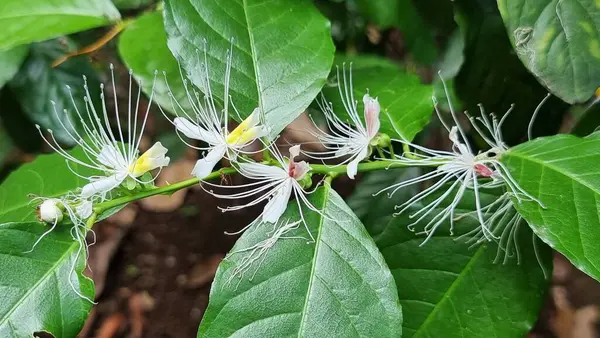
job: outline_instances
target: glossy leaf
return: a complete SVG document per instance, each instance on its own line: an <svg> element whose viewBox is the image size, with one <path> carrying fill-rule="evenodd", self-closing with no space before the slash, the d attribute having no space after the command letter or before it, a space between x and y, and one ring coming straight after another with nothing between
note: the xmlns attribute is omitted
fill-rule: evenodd
<svg viewBox="0 0 600 338"><path fill-rule="evenodd" d="M408 217L410 213L419 209L419 205L397 217L390 217L394 211L393 204L388 204L387 212L380 208L381 201L376 201L372 208L373 212L363 216L366 226L389 265L396 282L404 316L403 337L523 337L531 328L544 301L548 282L544 278L544 272L538 264L532 243L532 232L522 223L516 238L519 244L520 265L514 255L503 265L504 251L499 251L496 243L486 243L480 246L471 247L461 235L478 226L478 222L471 217L464 217L454 223L454 234L450 235L448 223L442 225L426 245L421 246L424 236L418 236L406 227L415 220ZM538 240L539 253L547 273L552 260L551 251ZM457 213L474 211L474 202L472 194L464 199L457 209ZM404 195L404 201L415 193L411 188L397 192ZM496 195L483 195L483 201L489 201ZM444 208L449 201L445 201L438 208ZM493 263L499 253L500 263Z"/></svg>
<svg viewBox="0 0 600 338"><path fill-rule="evenodd" d="M72 173L69 169L63 157L57 154L38 156L33 162L23 165L9 175L0 186L0 223L15 222L33 222L37 220L36 216L35 205L31 203L33 197L37 196L46 197L57 197L84 185L89 182ZM89 176L96 173L89 169L72 163L70 167L80 175ZM82 150L75 150L71 153L75 156L84 156Z"/></svg>
<svg viewBox="0 0 600 338"><path fill-rule="evenodd" d="M37 222L22 223L0 223L0 240L3 244L0 248L0 288L1 292L0 313L0 337L33 337L33 332L46 331L57 337L75 337L80 330L92 307L92 303L78 295L75 291L93 300L94 288L92 281L81 274L85 266L84 253L77 254L80 249L78 242L72 240L68 228L58 228L49 234L30 252L34 244L43 233L48 230L48 226Z"/></svg>
<svg viewBox="0 0 600 338"><path fill-rule="evenodd" d="M24 60L27 55L28 50L28 46L20 46L8 50L0 51L0 89L16 74Z"/></svg>
<svg viewBox="0 0 600 338"><path fill-rule="evenodd" d="M432 95L434 90L431 85L422 84L418 76L407 73L397 67L391 68L388 61L384 61L382 66L375 66L374 62L370 60L371 67L361 66L358 60L356 68L353 62L352 76L355 100L359 101L358 108L359 115L363 118L362 96L369 91L370 95L378 98L382 111L380 118L381 124L380 131L394 137L401 137L410 140L428 124L433 111ZM341 101L337 85L324 87L323 92L326 100L332 103L335 113L345 119L348 115ZM337 84L343 85L341 70L342 65L338 65L340 69L340 79L336 79ZM388 111L391 119L386 116L384 110ZM401 134L396 133L394 126Z"/></svg>
<svg viewBox="0 0 600 338"><path fill-rule="evenodd" d="M120 15L110 0L96 0L92 1L72 0L51 1L43 0L3 0L0 4L0 42L0 50L23 44L45 40L72 33L108 24L119 19Z"/></svg>
<svg viewBox="0 0 600 338"><path fill-rule="evenodd" d="M599 86L600 72L600 8L597 0L564 1L560 0L545 1L531 0L498 0L498 5L512 44L524 65L553 93L568 103L583 102L591 97L595 89Z"/></svg>
<svg viewBox="0 0 600 338"><path fill-rule="evenodd" d="M462 108L473 115L479 114L479 104L483 105L487 113L493 112L499 117L503 115L514 105L512 112L505 120L503 131L503 139L510 145L516 145L526 139L526 131L532 115L538 105L548 92L527 69L519 59L512 47L497 6L494 0L454 0L455 18L464 37L464 61L454 80L454 91L463 104ZM557 133L568 106L558 98L552 96L539 111L539 120L543 119L544 123L535 123L533 131L534 136L548 135Z"/></svg>
<svg viewBox="0 0 600 338"><path fill-rule="evenodd" d="M177 1L165 1L165 26L167 31L169 48L178 57L194 83L199 84L202 76L198 62L202 60L203 40L207 41L208 62L213 94L219 98L223 98L223 85L227 50L233 46L233 61L231 73L230 92L234 103L243 118L248 116L256 107L260 107L266 115L267 123L271 129L271 136L276 135L308 107L324 84L334 56L334 48L330 34L329 22L323 17L309 0L294 1L278 0L267 2L255 0L243 0L229 1L225 7L220 0L183 0Z"/></svg>
<svg viewBox="0 0 600 338"><path fill-rule="evenodd" d="M570 135L558 135L551 137L541 138L516 146L503 156L503 161L510 169L517 182L527 191L542 201L545 208L540 207L536 202L524 202L517 206L519 211L528 222L537 235L553 248L563 254L579 269L600 281L600 248L597 244L600 239L600 234L597 230L600 226L599 214L600 186L600 173L597 168L600 161L600 135L593 133L590 137L580 138Z"/></svg>
<svg viewBox="0 0 600 338"><path fill-rule="evenodd" d="M154 93L153 100L167 111L175 113L169 94L168 88L171 88L174 97L183 109L191 109L183 84L177 61L167 46L167 38L161 12L152 12L139 17L122 33L119 39L119 53L127 66L133 70L133 75L138 83L142 83L142 89L148 97L152 92L152 85L157 71L157 80L154 86ZM168 87L164 80L166 72Z"/></svg>
<svg viewBox="0 0 600 338"><path fill-rule="evenodd" d="M199 330L198 337L281 337L288 336L311 337L401 337L402 316L393 279L383 259L365 229L337 193L327 186L320 188L309 197L313 205L324 211L325 217L304 210L311 232L317 243L307 243L307 239L279 239L263 257L260 266L257 262L240 278L231 274L243 258L247 257L248 251L234 254L222 262L218 270L211 290L210 301ZM233 248L233 252L250 247L272 235L273 225L261 224L244 233ZM295 203L291 203L282 219L292 221L300 218ZM308 237L304 226L285 235Z"/></svg>
<svg viewBox="0 0 600 338"><path fill-rule="evenodd" d="M81 122L75 111L69 92L69 86L73 96L74 101L85 116L85 110L83 82L82 76L86 76L91 97L94 101L99 102L99 83L93 69L85 57L73 57L55 68L51 66L52 62L75 47L72 41L65 38L61 41L53 40L32 45L30 55L18 73L9 85L24 111L31 120L39 125L44 129L52 129L57 139L67 145L74 145L74 141L69 137L62 124L72 131L72 125L81 132ZM56 114L51 103L53 100L56 104ZM67 109L66 114L63 109Z"/></svg>

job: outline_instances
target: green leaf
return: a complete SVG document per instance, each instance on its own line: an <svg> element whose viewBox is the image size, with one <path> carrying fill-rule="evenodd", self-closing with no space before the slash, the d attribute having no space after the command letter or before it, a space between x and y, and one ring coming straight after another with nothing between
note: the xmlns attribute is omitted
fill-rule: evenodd
<svg viewBox="0 0 600 338"><path fill-rule="evenodd" d="M391 68L388 61L384 61L383 66L361 66L359 58L356 68L353 62L352 77L355 99L359 101L359 115L362 115L362 96L369 91L370 95L378 98L382 111L380 118L381 123L380 132L390 135L397 135L394 126L401 133L401 137L410 140L428 124L433 110L432 96L433 90L431 85L422 84L418 76L407 73L397 67ZM349 116L343 106L337 86L324 88L323 93L327 101L332 102L335 113L345 119ZM390 114L391 120L382 112L386 110ZM341 78L336 81L343 86L343 79ZM374 64L373 60L369 60L369 64Z"/></svg>
<svg viewBox="0 0 600 338"><path fill-rule="evenodd" d="M159 72L158 79L155 84L153 100L171 113L176 113L172 108L172 104L168 94L168 88L165 82L162 72L166 73L168 84L175 98L184 109L191 109L180 74L178 62L167 47L167 37L165 31L161 12L152 12L141 16L128 26L125 31L121 33L118 44L119 54L127 66L133 70L136 81L142 85L142 89L147 96L151 94L156 71Z"/></svg>
<svg viewBox="0 0 600 338"><path fill-rule="evenodd" d="M403 337L523 337L535 323L538 311L543 304L548 283L537 261L532 244L532 232L522 223L516 235L519 245L520 265L514 257L504 264L493 262L499 252L502 261L504 255L493 242L473 247L458 237L479 226L478 221L472 217L464 217L454 222L454 232L451 236L449 222L442 224L427 244L421 247L424 237L418 236L406 227L415 220L408 217L422 206L418 205L397 217L390 217L393 207L385 212L379 209L367 215L365 224L385 258L394 276L404 314ZM468 193L456 210L456 214L471 212L475 205L473 194ZM541 243L537 243L540 248L540 256L547 272L552 261L551 251ZM446 199L423 224L427 223L436 211L440 211L450 202ZM498 196L482 194L482 199L485 204ZM405 198L410 198L414 192L408 191Z"/></svg>
<svg viewBox="0 0 600 338"><path fill-rule="evenodd" d="M402 316L393 279L383 259L365 229L337 193L328 186L320 188L309 197L314 206L323 210L326 217L304 210L311 232L317 243L307 243L306 239L279 239L254 266L241 279L231 274L247 255L249 251L232 254L220 264L211 290L210 301L199 330L198 337L282 337L286 336L321 337L401 337ZM243 234L234 247L232 252L248 248L272 235L273 226L269 224L260 224ZM282 219L297 220L299 216L295 203L291 202ZM298 229L285 235L309 237L301 224ZM226 283L229 278L233 278L230 284Z"/></svg>
<svg viewBox="0 0 600 338"><path fill-rule="evenodd" d="M229 39L233 39L233 59L231 72L230 91L234 103L242 117L247 117L258 106L266 115L267 124L271 129L271 136L275 136L309 106L325 82L333 60L334 48L330 33L330 25L309 0L292 1L280 0L265 2L254 0L241 0L231 1L225 6L218 0L165 1L165 25L168 36L169 49L177 56L195 84L199 84L202 78L198 61L202 60L203 40L207 40L208 65L213 93L218 99L223 99L223 85L227 51L232 45Z"/></svg>
<svg viewBox="0 0 600 338"><path fill-rule="evenodd" d="M44 331L51 333L56 337L75 337L83 325L93 304L78 295L75 291L93 300L94 288L92 281L81 274L85 266L85 254L80 252L79 243L72 239L68 228L57 228L41 240L34 250L28 253L39 238L49 227L36 221L27 223L0 223L0 240L3 244L0 248L0 282L2 293L2 302L0 302L0 337L33 337L33 332Z"/></svg>
<svg viewBox="0 0 600 338"><path fill-rule="evenodd" d="M503 129L503 139L510 145L519 144L526 136L526 131L532 115L538 105L547 94L547 91L525 67L514 52L497 6L494 0L454 0L455 17L460 29L464 35L464 62L454 81L454 89L463 104L462 108L472 114L479 114L479 104L483 105L487 113L494 112L499 118L514 105L512 112L505 121L504 126L511 126ZM568 105L556 97L552 97L540 108L538 121L543 119L544 123L535 123L533 132L535 136L555 134L559 129Z"/></svg>
<svg viewBox="0 0 600 338"><path fill-rule="evenodd" d="M72 126L81 131L81 122L73 106L67 85L72 91L74 101L84 116L86 116L85 110L83 81L82 76L86 75L91 97L95 101L99 101L99 83L95 73L86 57L75 57L70 59L58 66L53 68L51 64L54 60L68 52L69 48L75 48L72 41L65 38L60 40L53 40L32 45L30 55L19 72L9 84L12 91L21 105L24 111L31 120L46 129L52 129L57 140L67 145L74 145L74 142L64 129L63 124L72 131ZM53 100L56 104L56 115L52 104ZM64 109L68 110L65 114Z"/></svg>
<svg viewBox="0 0 600 338"><path fill-rule="evenodd" d="M120 14L109 0L97 0L91 1L69 0L54 1L40 0L3 0L0 5L0 43L0 50L23 44L45 40L72 33L108 24L113 21L120 19Z"/></svg>
<svg viewBox="0 0 600 338"><path fill-rule="evenodd" d="M570 135L559 135L534 140L515 147L503 155L503 162L507 165L516 181L529 193L541 200L545 208L540 207L536 202L523 202L517 205L518 210L529 223L535 233L553 248L567 257L577 268L600 281L600 248L598 244L600 234L597 230L600 226L599 214L600 186L600 173L597 168L600 161L600 135L594 134L584 139Z"/></svg>
<svg viewBox="0 0 600 338"><path fill-rule="evenodd" d="M24 60L29 50L27 46L20 46L8 50L0 51L0 89L16 74Z"/></svg>
<svg viewBox="0 0 600 338"><path fill-rule="evenodd" d="M595 0L564 1L560 0L545 1L527 0L498 0L498 5L512 44L524 65L554 94L569 103L583 102L591 97L595 89L599 86L600 72L600 4Z"/></svg>
<svg viewBox="0 0 600 338"><path fill-rule="evenodd" d="M35 212L35 205L31 203L31 195L45 197L58 197L88 183L88 181L72 173L67 166L64 158L58 154L38 156L33 162L24 165L9 175L0 186L0 223L13 222L33 222L37 220ZM97 173L90 169L72 163L70 167L82 176L90 176ZM81 158L85 156L80 148L70 153Z"/></svg>

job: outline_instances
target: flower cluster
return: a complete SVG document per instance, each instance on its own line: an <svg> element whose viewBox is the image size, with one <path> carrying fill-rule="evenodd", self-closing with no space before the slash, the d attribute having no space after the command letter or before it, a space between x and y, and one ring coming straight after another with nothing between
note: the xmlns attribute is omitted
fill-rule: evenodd
<svg viewBox="0 0 600 338"><path fill-rule="evenodd" d="M167 82L168 94L175 117L159 109L174 127L179 138L187 145L203 153L191 172L206 192L222 200L246 200L242 203L219 208L225 213L263 204L262 212L237 234L253 226L272 226L270 237L249 248L242 249L230 254L249 253L232 273L240 276L281 239L305 239L313 243L315 239L307 222L306 213L316 213L323 217L330 217L311 203L308 197L321 183L313 184L312 173L328 174L324 171L316 172L313 167L301 157L322 161L330 169L343 165L348 178L355 179L361 162L374 160L386 164L380 168L392 166L410 166L424 168L421 175L386 187L379 192L390 196L406 186L428 183L427 187L396 207L396 215L412 210L410 230L422 223L426 243L442 224L449 222L451 232L455 220L462 217L474 217L480 226L466 235L473 244L495 240L509 256L517 243L512 239L521 220L512 203L528 200L543 204L520 186L500 159L508 149L502 137L501 129L508 113L501 119L486 114L482 107L478 118L468 117L471 127L489 146L488 150L476 151L467 138L467 132L449 101L452 124L445 121L434 98L435 110L448 133L451 150L430 149L405 139L394 139L381 132L380 115L382 111L378 98L367 92L362 95L362 103L355 99L352 81L352 69L337 70L338 85L343 111L338 111L322 96L318 102L326 121L325 127L310 131L326 151L302 151L300 144L291 145L288 157L267 136L271 134L261 107L243 113L237 110L229 94L232 55L230 50L226 58L223 97L218 99L213 93L206 52L199 66L201 75L195 89L181 74L187 104L178 103ZM73 226L72 237L81 243L80 252L87 250L86 234L92 226L85 220L95 220L96 204L145 188L157 178L150 173L168 165L167 149L158 141L141 155L139 149L154 94L149 95L150 105L140 113L140 90L132 101L131 71L129 75L129 104L126 112L119 112L113 66L111 66L112 92L114 100L114 116L109 117L103 86L100 97L101 109L94 105L84 77L85 107L78 107L73 99L73 108L83 127L79 130L68 120L64 123L58 118L65 132L80 149L78 154L65 150L55 139L51 130L40 133L49 146L66 159L68 165L73 163L96 172L88 177L71 169L74 174L87 180L87 184L62 198L43 199L38 208L39 220L53 225L42 237L53 230L67 215ZM227 159L235 171L251 182L235 185L212 183L208 179L221 159ZM476 210L467 214L457 214L457 207L467 192L472 192L475 197ZM485 204L480 197L481 190L501 190L505 193L492 203ZM297 210L298 219L291 219L286 213L290 204ZM229 126L232 111L240 122L234 129ZM405 151L399 155L394 154L393 145L401 146ZM258 152L265 154L263 162L252 159ZM298 235L301 223L308 237ZM249 151L250 144L259 145L259 150ZM380 157L372 156L375 149Z"/></svg>

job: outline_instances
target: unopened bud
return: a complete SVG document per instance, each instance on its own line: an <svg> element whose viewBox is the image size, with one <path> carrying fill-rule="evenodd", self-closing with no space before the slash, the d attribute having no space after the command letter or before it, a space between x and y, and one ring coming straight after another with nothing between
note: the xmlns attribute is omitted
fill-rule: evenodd
<svg viewBox="0 0 600 338"><path fill-rule="evenodd" d="M307 189L311 187L312 185L312 173L308 172L299 180L298 181L298 182L303 189Z"/></svg>
<svg viewBox="0 0 600 338"><path fill-rule="evenodd" d="M390 146L391 144L391 140L390 136L384 133L381 133L374 137L371 142L371 145L374 146L382 148L386 148Z"/></svg>
<svg viewBox="0 0 600 338"><path fill-rule="evenodd" d="M44 222L53 224L62 221L63 217L63 213L59 205L59 201L54 199L47 199L40 204L37 209L38 215L38 219Z"/></svg>

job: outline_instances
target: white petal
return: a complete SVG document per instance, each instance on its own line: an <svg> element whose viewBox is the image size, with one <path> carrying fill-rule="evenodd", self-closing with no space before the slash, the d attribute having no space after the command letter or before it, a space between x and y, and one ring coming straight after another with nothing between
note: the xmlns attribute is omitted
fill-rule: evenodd
<svg viewBox="0 0 600 338"><path fill-rule="evenodd" d="M187 137L193 139L201 140L214 145L220 143L218 137L213 133L203 128L198 125L193 123L187 119L182 117L178 117L174 119L175 127Z"/></svg>
<svg viewBox="0 0 600 338"><path fill-rule="evenodd" d="M259 163L240 163L239 165L241 174L249 178L255 178L257 177L275 179L280 179L288 177L287 171L279 167L266 165Z"/></svg>
<svg viewBox="0 0 600 338"><path fill-rule="evenodd" d="M213 170L215 165L222 159L225 154L227 148L223 146L219 146L214 148L207 153L205 157L197 161L192 171L192 175L196 176L197 178L201 179L209 175Z"/></svg>
<svg viewBox="0 0 600 338"><path fill-rule="evenodd" d="M273 223L277 223L277 222L286 209L291 194L292 186L293 182L290 180L286 180L265 206L264 208L262 217L263 221Z"/></svg>
<svg viewBox="0 0 600 338"><path fill-rule="evenodd" d="M305 161L299 161L301 162L297 162L293 163L294 167L293 174L293 178L297 180L301 180L311 169L310 165Z"/></svg>
<svg viewBox="0 0 600 338"><path fill-rule="evenodd" d="M93 203L90 201L83 201L80 205L76 206L75 211L77 215L83 219L86 219L90 217L92 213L93 209Z"/></svg>
<svg viewBox="0 0 600 338"><path fill-rule="evenodd" d="M293 161L294 158L300 154L300 143L289 148L290 158Z"/></svg>
<svg viewBox="0 0 600 338"><path fill-rule="evenodd" d="M117 148L112 145L106 145L103 146L97 158L98 162L110 168L116 169L127 165L126 161L121 153Z"/></svg>
<svg viewBox="0 0 600 338"><path fill-rule="evenodd" d="M89 183L82 188L81 196L86 199L98 194L103 194L115 188L120 185L127 176L127 174L120 173L99 179L94 180L93 182Z"/></svg>
<svg viewBox="0 0 600 338"><path fill-rule="evenodd" d="M353 160L348 163L347 168L347 174L350 179L354 179L357 172L357 169L359 162L363 160L367 155L368 151L368 147L363 147L359 153Z"/></svg>

